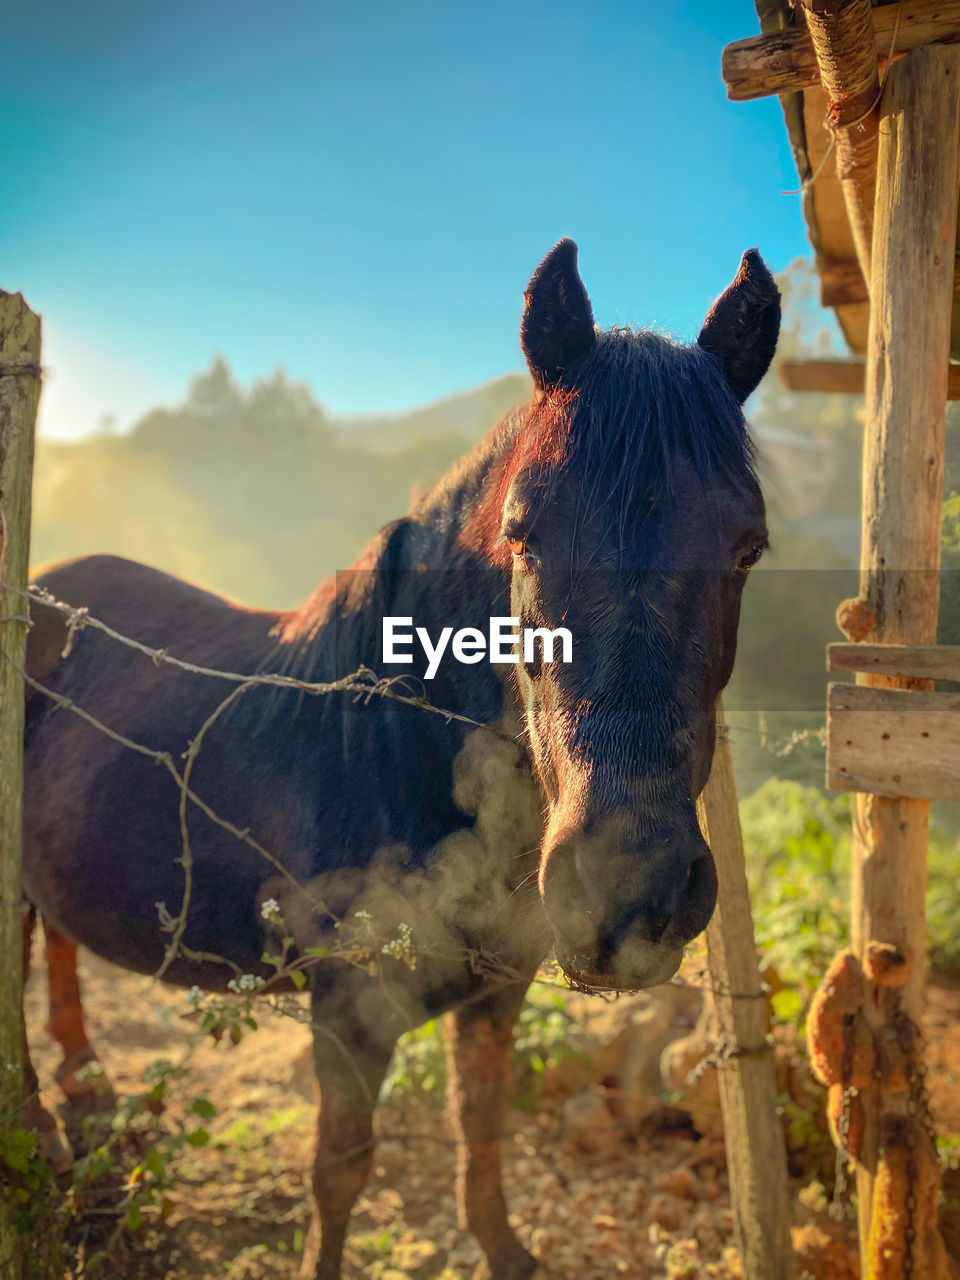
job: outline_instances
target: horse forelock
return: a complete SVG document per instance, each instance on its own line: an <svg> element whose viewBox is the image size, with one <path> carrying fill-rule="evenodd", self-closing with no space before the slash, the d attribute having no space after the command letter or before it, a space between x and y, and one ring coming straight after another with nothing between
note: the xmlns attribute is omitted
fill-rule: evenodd
<svg viewBox="0 0 960 1280"><path fill-rule="evenodd" d="M502 513L511 485L526 472L535 474L544 501L563 475L572 475L587 501L579 504L582 518L590 515L590 497L607 507L622 528L656 497L676 494L681 460L689 462L703 485L721 478L737 484L756 484L755 455L739 403L716 358L697 345L681 346L653 332L616 328L600 334L594 347L572 367L566 379L534 401L517 418L502 454L491 468L480 501L463 528L461 542L501 567L509 563L510 551L499 535Z"/></svg>

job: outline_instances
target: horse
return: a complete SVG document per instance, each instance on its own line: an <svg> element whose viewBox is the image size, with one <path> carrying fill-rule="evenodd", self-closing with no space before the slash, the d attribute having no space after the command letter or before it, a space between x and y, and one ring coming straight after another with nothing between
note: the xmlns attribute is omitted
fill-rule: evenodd
<svg viewBox="0 0 960 1280"><path fill-rule="evenodd" d="M429 1017L445 1014L458 1159L457 1201L497 1280L525 1280L539 1265L511 1230L501 1186L499 1144L512 1029L527 987L551 946L571 982L590 989L633 990L668 981L715 909L716 873L694 805L709 775L715 740L715 701L733 669L742 587L767 543L764 506L742 406L769 366L779 334L780 296L760 253L751 249L689 346L648 331L596 329L572 240L564 239L541 262L525 290L520 342L534 384L529 405L509 415L400 519L380 530L353 568L322 584L302 607L286 614L246 608L146 566L100 554L42 572L37 585L138 641L206 669L289 675L290 687L248 686L224 708L225 686L213 676L147 658L90 626L73 632L54 605L35 604L28 648L23 851L24 898L45 919L58 963L52 1024L68 1055L60 1079L74 1088L73 1065L90 1055L75 974L75 943L127 968L212 992L267 977L273 913L306 955L320 1108L313 1173L314 1213L303 1268L310 1280L338 1278L350 1214L373 1164L373 1108L398 1035ZM382 662L383 623L485 629L493 617L546 636L565 627L573 638L570 661L541 649L482 662L464 645L427 679L424 654L412 647L399 667ZM189 803L170 771L54 703L44 689L86 711L117 734L180 759L186 742L204 739L191 761ZM303 686L363 669L402 679L403 698L394 683L361 700L346 687L317 697ZM157 903L185 922L179 948L158 925ZM375 937L363 963L344 941ZM182 818L189 837L191 872L186 898Z"/></svg>

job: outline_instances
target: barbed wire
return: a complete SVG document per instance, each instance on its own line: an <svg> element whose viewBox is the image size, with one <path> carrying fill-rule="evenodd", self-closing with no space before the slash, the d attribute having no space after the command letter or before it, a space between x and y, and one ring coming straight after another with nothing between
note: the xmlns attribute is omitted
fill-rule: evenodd
<svg viewBox="0 0 960 1280"><path fill-rule="evenodd" d="M497 727L451 710L438 707L429 701L422 681L408 674L383 678L363 663L350 675L330 681L317 682L277 673L241 673L212 668L176 657L166 648L156 648L123 634L90 613L88 607L71 605L58 599L46 589L34 587L22 589L0 581L0 589L55 610L67 619L67 640L61 655L64 659L70 655L77 633L89 627L99 631L113 640L146 656L157 666L168 665L185 672L244 685L273 687L294 690L314 696L343 692L352 693L367 701L375 697L384 697L440 716L449 723L455 722L486 730L515 741ZM411 684L421 686L420 694L404 692ZM17 615L15 620L34 622ZM0 621L13 620L9 615Z"/></svg>

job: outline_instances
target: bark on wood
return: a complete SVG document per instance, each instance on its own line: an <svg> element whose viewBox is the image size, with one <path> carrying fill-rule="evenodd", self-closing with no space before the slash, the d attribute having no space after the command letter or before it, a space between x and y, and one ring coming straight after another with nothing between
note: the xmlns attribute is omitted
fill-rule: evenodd
<svg viewBox="0 0 960 1280"><path fill-rule="evenodd" d="M21 1115L23 1079L21 1012L22 968L21 855L22 767L24 694L22 682L7 660L0 656L0 973L0 1116ZM39 394L40 323L19 294L0 293L0 582L23 588L27 582L34 424ZM0 652L22 667L25 657L27 625L15 619L28 613L24 599L0 589ZM0 1195L0 1274L15 1280L26 1274L30 1257L22 1239L4 1211L5 1199Z"/></svg>
<svg viewBox="0 0 960 1280"><path fill-rule="evenodd" d="M862 569L858 616L871 626L861 638L876 643L935 644L937 628L945 409L960 148L960 48L932 45L912 52L890 70L882 104L871 289L871 318L867 360ZM855 952L864 961L870 942L891 943L911 959L908 980L900 995L904 1010L919 1024L924 987L926 854L929 801L862 795L855 799L852 935ZM877 1086L865 1094L866 1129L858 1181L861 1246L866 1256L882 1123L905 1112L907 1097ZM891 1012L889 991L870 985L865 1013L876 1028L887 1025ZM903 687L899 677L872 675L860 679L878 686Z"/></svg>
<svg viewBox="0 0 960 1280"><path fill-rule="evenodd" d="M759 975L755 939L746 878L735 780L729 743L718 742L710 779L698 803L701 826L716 863L719 884L717 909L706 933L710 976L721 1034L734 1051L718 1070L732 1200L745 1272L753 1280L792 1280L796 1273L790 1234L790 1211L784 1138L777 1112L772 1048L768 1041L766 1005ZM718 723L723 721L722 701L717 703Z"/></svg>
<svg viewBox="0 0 960 1280"><path fill-rule="evenodd" d="M835 261L818 261L817 267L820 280L820 294L821 306L832 307L860 304L869 301L869 291L858 260L837 260ZM871 190L871 202L873 197Z"/></svg>
<svg viewBox="0 0 960 1280"><path fill-rule="evenodd" d="M787 390L826 394L862 394L865 388L866 366L865 362L826 359L818 360L781 361L777 366L780 378ZM945 365L944 373L946 381L947 400L960 400L960 368Z"/></svg>
<svg viewBox="0 0 960 1280"><path fill-rule="evenodd" d="M960 801L960 694L918 692L833 683L828 687L827 752L827 786L835 790L863 791L886 797L911 797L941 801Z"/></svg>
<svg viewBox="0 0 960 1280"><path fill-rule="evenodd" d="M740 40L725 47L722 57L722 75L730 100L741 101L808 89L820 84L820 71L810 34L801 26ZM896 26L895 57L930 43L948 43L960 41L960 1L905 0L901 5L889 4L872 9L872 21L879 65L884 66Z"/></svg>
<svg viewBox="0 0 960 1280"><path fill-rule="evenodd" d="M823 87L829 100L827 123L835 142L835 158L860 267L865 279L869 278L876 171L879 85L876 48L870 0L801 0Z"/></svg>
<svg viewBox="0 0 960 1280"><path fill-rule="evenodd" d="M831 643L827 647L827 670L857 672L910 677L920 680L940 680L960 682L960 645L915 645Z"/></svg>

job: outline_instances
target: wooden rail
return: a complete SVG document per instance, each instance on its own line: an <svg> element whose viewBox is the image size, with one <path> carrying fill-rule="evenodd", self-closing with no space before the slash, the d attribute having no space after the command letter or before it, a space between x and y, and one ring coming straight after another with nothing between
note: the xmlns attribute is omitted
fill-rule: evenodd
<svg viewBox="0 0 960 1280"><path fill-rule="evenodd" d="M916 645L831 643L827 647L827 670L910 677L915 679L960 682L960 645Z"/></svg>
<svg viewBox="0 0 960 1280"><path fill-rule="evenodd" d="M729 100L744 101L820 86L821 76L813 43L805 27L799 26L730 43L723 51L721 69ZM896 27L894 58L931 43L960 42L960 4L955 0L903 0L902 5L892 4L872 8L872 21L879 65L884 63Z"/></svg>
<svg viewBox="0 0 960 1280"><path fill-rule="evenodd" d="M820 260L816 263L820 282L820 292L821 306L832 307L861 304L869 301L869 292L860 264L856 259L838 260Z"/></svg>
<svg viewBox="0 0 960 1280"><path fill-rule="evenodd" d="M834 683L828 688L827 750L827 786L835 790L851 790L894 799L907 798L929 801L960 801L960 694L933 693Z"/></svg>
<svg viewBox="0 0 960 1280"><path fill-rule="evenodd" d="M826 360L783 360L777 366L779 376L784 386L791 391L831 394L863 394L865 387L866 365L863 361ZM951 400L960 400L960 365L946 365L946 399Z"/></svg>

